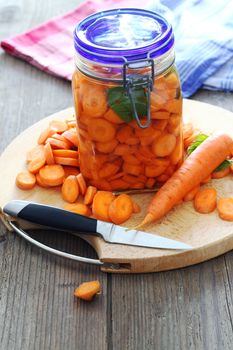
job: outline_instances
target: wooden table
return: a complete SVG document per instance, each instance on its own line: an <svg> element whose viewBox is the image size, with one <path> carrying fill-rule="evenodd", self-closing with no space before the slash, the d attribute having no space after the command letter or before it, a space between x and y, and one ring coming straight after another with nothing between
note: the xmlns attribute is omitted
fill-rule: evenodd
<svg viewBox="0 0 233 350"><path fill-rule="evenodd" d="M159 273L139 275L111 275L100 272L98 267L80 264L49 255L30 245L16 235L6 231L5 227L0 224L0 350L58 349L77 350L147 350L188 349L207 350L232 349L233 337L233 301L232 297L233 283L233 251L202 264L178 270ZM30 125L50 114L72 105L72 98L70 84L60 79L50 76L23 62L0 52L0 105L1 109L0 128L1 132L0 143L1 152L13 138ZM0 39L26 30L54 16L65 12L75 7L79 1L50 0L38 2L30 0L23 0L23 11L16 19L12 18L0 24ZM72 253L95 257L95 252L85 242L75 237L44 231L36 237L44 242ZM99 279L102 285L102 294L91 303L78 302L73 296L74 288L84 280ZM221 106L233 111L233 94L214 92L200 91L192 98Z"/></svg>

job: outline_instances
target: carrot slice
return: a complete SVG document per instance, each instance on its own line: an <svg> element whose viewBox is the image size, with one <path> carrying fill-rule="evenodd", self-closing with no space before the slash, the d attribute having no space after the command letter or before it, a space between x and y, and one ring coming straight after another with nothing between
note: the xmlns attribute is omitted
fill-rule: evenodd
<svg viewBox="0 0 233 350"><path fill-rule="evenodd" d="M133 204L131 198L126 194L121 194L112 201L110 205L108 210L108 214L112 222L116 224L121 224L128 220L131 216L133 212Z"/></svg>
<svg viewBox="0 0 233 350"><path fill-rule="evenodd" d="M68 130L67 130L64 132L63 132L62 136L66 138L69 141L76 147L78 148L78 138L76 130L73 130L72 128Z"/></svg>
<svg viewBox="0 0 233 350"><path fill-rule="evenodd" d="M125 144L118 144L115 149L114 152L114 154L121 156L125 155L126 154L130 153L130 146Z"/></svg>
<svg viewBox="0 0 233 350"><path fill-rule="evenodd" d="M78 159L79 157L79 153L77 151L73 150L57 149L52 151L54 152L53 153L54 157L71 158Z"/></svg>
<svg viewBox="0 0 233 350"><path fill-rule="evenodd" d="M38 139L37 143L40 144L44 144L47 139L52 136L52 133L53 135L56 131L56 130L50 127L47 128L41 132L41 133Z"/></svg>
<svg viewBox="0 0 233 350"><path fill-rule="evenodd" d="M195 187L191 190L191 191L186 194L183 199L184 202L191 201L192 201L197 193L200 189L200 185L199 185Z"/></svg>
<svg viewBox="0 0 233 350"><path fill-rule="evenodd" d="M88 124L88 132L92 140L99 142L108 142L114 139L116 131L115 128L112 123L108 122L109 121L102 119L98 118L93 122Z"/></svg>
<svg viewBox="0 0 233 350"><path fill-rule="evenodd" d="M55 163L57 164L70 166L77 167L79 166L79 160L77 159L72 158L60 157L54 157Z"/></svg>
<svg viewBox="0 0 233 350"><path fill-rule="evenodd" d="M102 168L100 169L98 174L100 178L107 178L116 174L118 171L120 167L120 166L114 163L104 163Z"/></svg>
<svg viewBox="0 0 233 350"><path fill-rule="evenodd" d="M89 205L91 205L93 201L93 199L95 195L97 192L97 188L93 186L88 186L85 194L84 200L84 204Z"/></svg>
<svg viewBox="0 0 233 350"><path fill-rule="evenodd" d="M68 129L67 123L65 121L59 120L52 120L49 124L50 128L54 129L58 133L62 133Z"/></svg>
<svg viewBox="0 0 233 350"><path fill-rule="evenodd" d="M127 163L124 163L123 166L123 170L125 173L137 176L143 173L143 166L141 165L135 165Z"/></svg>
<svg viewBox="0 0 233 350"><path fill-rule="evenodd" d="M219 179L224 177L228 175L229 175L230 171L230 167L228 167L224 169L219 171L215 172L212 173L211 176L213 179Z"/></svg>
<svg viewBox="0 0 233 350"><path fill-rule="evenodd" d="M109 187L113 190L124 190L129 188L129 184L122 179L114 179L116 180L112 180L111 179L110 184L111 187Z"/></svg>
<svg viewBox="0 0 233 350"><path fill-rule="evenodd" d="M44 147L45 151L46 164L47 163L49 165L56 163L55 162L52 149L50 143L48 143L50 142L46 143Z"/></svg>
<svg viewBox="0 0 233 350"><path fill-rule="evenodd" d="M91 216L91 212L90 208L86 205L82 203L68 203L70 204L65 204L63 208L68 211L70 211L77 214L87 216Z"/></svg>
<svg viewBox="0 0 233 350"><path fill-rule="evenodd" d="M152 150L154 154L158 157L163 157L167 156L171 154L175 148L176 144L176 137L172 134L167 133L162 135L152 144Z"/></svg>
<svg viewBox="0 0 233 350"><path fill-rule="evenodd" d="M121 127L118 131L116 136L117 140L121 143L126 143L128 139L135 136L134 133L134 129L128 125L125 125Z"/></svg>
<svg viewBox="0 0 233 350"><path fill-rule="evenodd" d="M131 154L127 154L123 156L123 158L125 162L126 163L136 165L140 165L141 162L139 161L137 157Z"/></svg>
<svg viewBox="0 0 233 350"><path fill-rule="evenodd" d="M154 178L148 178L148 180L146 182L145 187L150 189L154 188L156 181Z"/></svg>
<svg viewBox="0 0 233 350"><path fill-rule="evenodd" d="M74 175L69 175L64 181L61 190L62 196L64 200L70 203L74 203L78 198L79 194L79 187L76 176Z"/></svg>
<svg viewBox="0 0 233 350"><path fill-rule="evenodd" d="M46 140L46 143L49 142L52 148L63 149L67 149L71 148L69 146L66 142L50 137Z"/></svg>
<svg viewBox="0 0 233 350"><path fill-rule="evenodd" d="M42 145L37 145L29 151L27 153L26 157L26 161L29 162L36 158L41 158L45 156L45 150L43 145L41 144Z"/></svg>
<svg viewBox="0 0 233 350"><path fill-rule="evenodd" d="M16 179L16 183L17 187L23 190L28 190L32 189L35 185L36 183L36 179L35 175L27 171L25 171L17 174Z"/></svg>
<svg viewBox="0 0 233 350"><path fill-rule="evenodd" d="M80 172L76 167L70 166L63 166L63 167L65 174L65 178L69 176L69 175L73 175L77 176Z"/></svg>
<svg viewBox="0 0 233 350"><path fill-rule="evenodd" d="M115 124L123 124L124 122L123 118L122 120L111 108L104 114L104 118L111 122Z"/></svg>
<svg viewBox="0 0 233 350"><path fill-rule="evenodd" d="M113 152L117 145L118 145L118 141L114 139L113 140L106 142L98 142L96 143L96 147L98 151L104 153L108 153L106 154Z"/></svg>
<svg viewBox="0 0 233 350"><path fill-rule="evenodd" d="M111 193L113 192L105 191L97 191L96 195L94 197L92 205L92 212L96 219L106 221L110 221L108 210L111 203L115 198L115 196Z"/></svg>
<svg viewBox="0 0 233 350"><path fill-rule="evenodd" d="M35 174L45 165L46 161L45 157L44 156L42 157L36 158L31 161L28 165L28 171L34 174Z"/></svg>
<svg viewBox="0 0 233 350"><path fill-rule="evenodd" d="M216 207L216 190L213 188L207 188L203 189L200 189L196 194L194 200L194 209L200 213L204 213L202 214L213 212Z"/></svg>
<svg viewBox="0 0 233 350"><path fill-rule="evenodd" d="M90 116L91 117L99 117L103 115L106 112L107 108L107 104L106 93L104 89L100 86L99 86L92 84L85 84L83 83L80 87L80 92L82 99L82 104L84 112Z"/></svg>
<svg viewBox="0 0 233 350"><path fill-rule="evenodd" d="M65 176L64 170L62 166L57 164L53 164L55 165L46 165L39 170L39 174L41 179L46 185L53 186L58 186L62 184L64 179L64 174Z"/></svg>
<svg viewBox="0 0 233 350"><path fill-rule="evenodd" d="M84 196L86 192L87 186L86 187L86 182L82 174L81 173L76 176L76 177L80 190L81 194Z"/></svg>
<svg viewBox="0 0 233 350"><path fill-rule="evenodd" d="M36 182L38 186L39 184L39 186L44 188L48 188L51 186L46 185L42 180L38 172L35 176L36 176Z"/></svg>
<svg viewBox="0 0 233 350"><path fill-rule="evenodd" d="M96 281L85 282L81 284L78 288L75 289L74 296L87 301L91 301L96 294L100 292L100 283L97 279Z"/></svg>
<svg viewBox="0 0 233 350"><path fill-rule="evenodd" d="M90 183L91 185L96 187L97 189L98 190L109 191L113 190L112 189L109 182L105 179L97 180L96 178L95 180L91 180Z"/></svg>
<svg viewBox="0 0 233 350"><path fill-rule="evenodd" d="M217 208L219 216L221 219L229 221L233 221L233 198L229 197L224 197L220 199L219 200L217 204Z"/></svg>
<svg viewBox="0 0 233 350"><path fill-rule="evenodd" d="M147 165L145 168L145 175L150 178L156 177L162 175L165 171L166 169L169 165L169 160L165 159L155 159L153 163L153 165Z"/></svg>

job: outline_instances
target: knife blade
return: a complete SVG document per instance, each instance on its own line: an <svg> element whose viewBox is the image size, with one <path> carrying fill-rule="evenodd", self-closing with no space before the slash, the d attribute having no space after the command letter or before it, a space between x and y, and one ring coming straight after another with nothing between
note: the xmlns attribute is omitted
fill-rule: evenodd
<svg viewBox="0 0 233 350"><path fill-rule="evenodd" d="M12 200L3 207L3 212L15 218L19 218L31 222L56 229L66 231L77 232L81 234L98 235L102 237L107 242L115 244L120 244L153 248L167 249L184 250L192 249L193 247L183 242L182 242L167 238L154 234L147 233L143 231L131 230L121 226L88 217L67 211L56 207L20 200Z"/></svg>

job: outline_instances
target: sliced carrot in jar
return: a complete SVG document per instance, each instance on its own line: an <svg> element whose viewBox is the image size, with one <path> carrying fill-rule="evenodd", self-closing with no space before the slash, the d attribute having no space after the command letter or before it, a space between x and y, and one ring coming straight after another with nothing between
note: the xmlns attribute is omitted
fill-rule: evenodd
<svg viewBox="0 0 233 350"><path fill-rule="evenodd" d="M88 132L92 140L99 142L108 142L114 139L116 132L116 130L112 123L111 123L106 120L98 118L97 117L93 123L89 123L88 128Z"/></svg>
<svg viewBox="0 0 233 350"><path fill-rule="evenodd" d="M179 88L180 85L178 77L174 72L173 72L169 73L169 74L165 76L165 79L166 87L171 88Z"/></svg>
<svg viewBox="0 0 233 350"><path fill-rule="evenodd" d="M144 169L142 165L135 165L127 163L124 163L123 166L123 171L128 174L134 175L136 176L142 174L144 171Z"/></svg>
<svg viewBox="0 0 233 350"><path fill-rule="evenodd" d="M166 101L163 97L156 93L152 91L150 95L151 110L154 111L152 110L157 110L162 109L164 105L166 102Z"/></svg>
<svg viewBox="0 0 233 350"><path fill-rule="evenodd" d="M109 185L110 183L111 190L125 190L129 188L129 184L122 179L116 179L114 180L110 180Z"/></svg>
<svg viewBox="0 0 233 350"><path fill-rule="evenodd" d="M134 129L128 125L125 125L121 127L118 131L116 136L117 140L121 143L127 143L127 139L131 137L132 137L136 136L134 134Z"/></svg>
<svg viewBox="0 0 233 350"><path fill-rule="evenodd" d="M94 179L93 181L93 179L89 181L91 185L96 187L98 189L96 190L111 191L112 189L109 182L105 179L99 179L101 180Z"/></svg>
<svg viewBox="0 0 233 350"><path fill-rule="evenodd" d="M152 113L151 115L151 119L169 119L170 115L171 114L167 111L163 110L159 110L157 111Z"/></svg>
<svg viewBox="0 0 233 350"><path fill-rule="evenodd" d="M167 102L164 107L168 112L177 114L181 114L182 110L182 100L180 99L174 99L167 101Z"/></svg>
<svg viewBox="0 0 233 350"><path fill-rule="evenodd" d="M164 173L169 164L169 161L166 159L155 159L153 163L153 165L149 165L145 166L145 175L150 178L151 177L155 177L159 176Z"/></svg>
<svg viewBox="0 0 233 350"><path fill-rule="evenodd" d="M114 163L105 163L104 165L103 163L103 167L99 170L99 177L102 178L107 178L111 176L112 176L117 173L120 168L120 166Z"/></svg>
<svg viewBox="0 0 233 350"><path fill-rule="evenodd" d="M181 134L182 126L182 122L181 115L172 113L170 118L169 119L167 127L168 132L177 136Z"/></svg>
<svg viewBox="0 0 233 350"><path fill-rule="evenodd" d="M164 131L168 123L168 120L166 119L162 120L156 119L157 120L153 120L152 123L154 129L157 130Z"/></svg>
<svg viewBox="0 0 233 350"><path fill-rule="evenodd" d="M130 146L125 144L118 144L115 149L114 152L114 154L121 156L125 155L126 154L130 153Z"/></svg>
<svg viewBox="0 0 233 350"><path fill-rule="evenodd" d="M23 190L28 190L33 189L36 183L36 179L35 175L27 171L23 171L23 172L18 173L16 177L16 183L17 187Z"/></svg>
<svg viewBox="0 0 233 350"><path fill-rule="evenodd" d="M107 112L103 115L103 117L112 123L117 124L122 124L124 123L124 119L123 121L110 107Z"/></svg>
<svg viewBox="0 0 233 350"><path fill-rule="evenodd" d="M83 111L91 117L97 117L97 118L103 115L104 115L107 110L107 100L106 93L103 87L92 84L85 84L83 83L80 88L80 94L82 102Z"/></svg>
<svg viewBox="0 0 233 350"><path fill-rule="evenodd" d="M156 181L154 178L148 178L145 185L146 188L151 189L155 187Z"/></svg>
<svg viewBox="0 0 233 350"><path fill-rule="evenodd" d="M179 163L181 160L182 162L183 156L183 143L181 142L181 138L179 137L177 137L176 141L176 145L174 149L170 155L170 159L172 164L175 165Z"/></svg>
<svg viewBox="0 0 233 350"><path fill-rule="evenodd" d="M96 149L100 152L109 154L107 153L109 153L113 152L117 145L118 145L118 141L115 139L110 140L112 141L104 142L97 142L96 145Z"/></svg>
<svg viewBox="0 0 233 350"><path fill-rule="evenodd" d="M141 162L139 161L135 155L129 154L125 154L127 155L123 155L123 157L122 157L125 163L127 163L135 165L140 165Z"/></svg>
<svg viewBox="0 0 233 350"><path fill-rule="evenodd" d="M171 154L175 148L176 144L176 137L172 134L167 133L162 135L152 144L152 150L154 154L158 157L163 157L167 156Z"/></svg>

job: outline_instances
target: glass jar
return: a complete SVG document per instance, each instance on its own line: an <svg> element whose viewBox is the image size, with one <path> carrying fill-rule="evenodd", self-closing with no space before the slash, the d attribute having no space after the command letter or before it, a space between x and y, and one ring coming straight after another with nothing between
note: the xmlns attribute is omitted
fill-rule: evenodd
<svg viewBox="0 0 233 350"><path fill-rule="evenodd" d="M80 169L89 184L93 185L102 190L118 190L152 188L165 182L179 166L183 160L182 121L182 99L179 79L175 65L174 46L174 38L171 26L164 18L153 12L140 9L115 9L97 13L86 18L77 25L74 32L74 40L76 53L75 58L76 68L72 80L72 86L79 141Z"/></svg>

